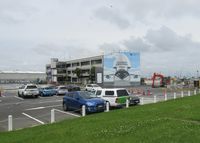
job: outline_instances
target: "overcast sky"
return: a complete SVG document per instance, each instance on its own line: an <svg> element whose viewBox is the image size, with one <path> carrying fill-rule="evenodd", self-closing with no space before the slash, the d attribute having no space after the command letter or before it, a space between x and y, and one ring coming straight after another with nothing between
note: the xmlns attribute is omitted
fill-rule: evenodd
<svg viewBox="0 0 200 143"><path fill-rule="evenodd" d="M77 58L101 54L105 52L124 50L129 50L141 53L141 68L142 74L149 75L155 72L160 72L166 75L189 75L187 76L197 75L197 70L200 70L200 13L200 0L169 0L165 1L161 0L0 0L0 70L22 70L45 71L45 64L49 63L51 58L58 58L61 60L67 60L71 58Z"/></svg>

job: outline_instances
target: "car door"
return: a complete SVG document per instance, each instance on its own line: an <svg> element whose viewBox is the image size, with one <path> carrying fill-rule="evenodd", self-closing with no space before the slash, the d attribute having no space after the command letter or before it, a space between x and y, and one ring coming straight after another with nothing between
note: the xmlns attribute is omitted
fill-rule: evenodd
<svg viewBox="0 0 200 143"><path fill-rule="evenodd" d="M75 93L73 93L73 103L74 109L80 109L82 105L81 102L81 98L77 92Z"/></svg>

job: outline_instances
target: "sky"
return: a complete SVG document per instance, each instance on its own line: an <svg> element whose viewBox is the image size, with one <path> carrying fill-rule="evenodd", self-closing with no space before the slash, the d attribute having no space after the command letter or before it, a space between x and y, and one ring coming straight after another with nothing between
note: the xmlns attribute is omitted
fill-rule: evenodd
<svg viewBox="0 0 200 143"><path fill-rule="evenodd" d="M49 63L51 58L58 58L60 61L84 57L106 53L126 50L127 51L140 52L141 56L141 75L150 75L154 72L162 73L166 75L189 76L196 76L200 68L200 32L199 28L200 22L200 0L169 0L165 1L161 0L73 0L0 0L0 70L45 71L45 65Z"/></svg>

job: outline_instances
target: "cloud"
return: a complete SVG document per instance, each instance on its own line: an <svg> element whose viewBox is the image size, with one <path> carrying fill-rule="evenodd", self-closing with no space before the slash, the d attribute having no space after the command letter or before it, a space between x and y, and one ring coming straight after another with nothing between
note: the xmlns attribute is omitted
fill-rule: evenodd
<svg viewBox="0 0 200 143"><path fill-rule="evenodd" d="M124 46L128 48L128 50L139 51L143 53L147 53L158 52L158 53L163 52L171 52L183 50L195 49L200 48L200 43L193 41L191 36L185 35L186 36L181 36L169 28L165 26L163 26L159 29L149 29L144 37L140 37L134 38L136 37L130 37L130 39L126 40L125 40L122 42Z"/></svg>
<svg viewBox="0 0 200 143"><path fill-rule="evenodd" d="M0 23L13 24L25 21L32 17L37 11L37 9L30 5L27 1L23 0L13 1L14 0L9 0L3 1L5 0L0 0Z"/></svg>
<svg viewBox="0 0 200 143"><path fill-rule="evenodd" d="M139 52L147 52L151 51L152 47L149 43L148 44L146 40L145 42L145 39L137 37L138 38L132 37L129 38L131 39L125 40L122 42L125 47L127 47L128 50Z"/></svg>
<svg viewBox="0 0 200 143"><path fill-rule="evenodd" d="M95 12L95 16L100 19L108 22L112 24L118 25L117 26L121 29L125 29L129 27L130 26L130 22L126 19L124 15L120 15L122 14L118 11L112 9L112 7L102 7L98 8Z"/></svg>
<svg viewBox="0 0 200 143"><path fill-rule="evenodd" d="M160 51L160 52L169 51L178 51L184 49L196 48L200 46L200 43L193 41L191 37L187 35L183 36L178 35L178 34L169 28L165 26L162 26L160 29L156 30L151 30L153 29L148 30L146 36L143 38L147 41L153 45L153 50Z"/></svg>
<svg viewBox="0 0 200 143"><path fill-rule="evenodd" d="M190 15L198 17L200 17L200 8L199 10L200 1L198 0L169 0L165 1L159 0L124 0L123 3L124 1L125 8L129 14L134 16L134 18L141 21L151 16L158 18L171 18L175 19L181 17Z"/></svg>

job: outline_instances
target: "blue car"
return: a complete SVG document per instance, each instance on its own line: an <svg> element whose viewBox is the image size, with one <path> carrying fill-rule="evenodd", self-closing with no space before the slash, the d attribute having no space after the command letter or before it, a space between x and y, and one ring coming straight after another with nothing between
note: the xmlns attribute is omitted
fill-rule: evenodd
<svg viewBox="0 0 200 143"><path fill-rule="evenodd" d="M86 107L86 113L103 112L105 108L106 103L104 99L98 98L93 94L89 92L85 91L73 91L75 92L70 92L66 93L65 97L63 99L63 110L66 111L71 109L77 111L81 111L82 106L85 105Z"/></svg>
<svg viewBox="0 0 200 143"><path fill-rule="evenodd" d="M45 88L41 88L39 89L40 95L41 96L52 96L57 94L57 92L55 88L53 87L43 87Z"/></svg>

